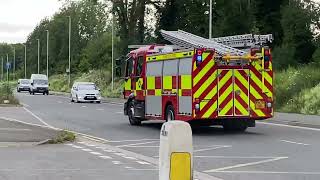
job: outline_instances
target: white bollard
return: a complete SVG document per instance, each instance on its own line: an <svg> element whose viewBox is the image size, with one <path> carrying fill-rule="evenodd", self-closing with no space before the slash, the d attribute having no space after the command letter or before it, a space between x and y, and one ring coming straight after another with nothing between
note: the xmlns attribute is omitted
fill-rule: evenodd
<svg viewBox="0 0 320 180"><path fill-rule="evenodd" d="M159 180L193 180L193 156L192 133L191 126L187 123L182 121L171 121L163 124L162 126L160 134L159 164Z"/></svg>

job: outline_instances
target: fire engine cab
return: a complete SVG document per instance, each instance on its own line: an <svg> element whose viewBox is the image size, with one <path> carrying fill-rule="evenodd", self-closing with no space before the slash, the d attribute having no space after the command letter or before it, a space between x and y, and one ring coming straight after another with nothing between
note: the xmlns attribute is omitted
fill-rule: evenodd
<svg viewBox="0 0 320 180"><path fill-rule="evenodd" d="M140 125L141 121L150 120L162 120L167 121L178 120L209 125L221 125L227 130L236 130L243 131L250 127L255 127L255 120L261 120L273 117L273 82L272 59L269 47L263 46L261 42L270 41L270 35L262 35L258 37L252 35L248 36L242 35L231 37L223 37L219 39L206 39L180 30L178 31L161 31L163 37L175 45L150 45L131 51L128 55L125 64L125 77L124 98L128 100L124 105L124 114L128 116L131 125ZM240 50L239 43L243 43L244 40L247 47L249 43L254 43L249 48Z"/></svg>

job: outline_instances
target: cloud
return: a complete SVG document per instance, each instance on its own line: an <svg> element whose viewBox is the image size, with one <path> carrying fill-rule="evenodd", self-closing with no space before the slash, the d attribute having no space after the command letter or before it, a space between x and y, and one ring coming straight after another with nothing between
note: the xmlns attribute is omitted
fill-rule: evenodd
<svg viewBox="0 0 320 180"><path fill-rule="evenodd" d="M0 22L0 33L15 33L27 30L32 30L34 26L29 24L30 25L24 25L12 24L4 22Z"/></svg>

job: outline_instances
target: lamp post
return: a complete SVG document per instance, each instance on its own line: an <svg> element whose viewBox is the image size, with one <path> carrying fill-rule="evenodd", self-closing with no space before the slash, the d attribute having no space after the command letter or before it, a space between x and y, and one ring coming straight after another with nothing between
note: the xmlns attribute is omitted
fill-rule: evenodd
<svg viewBox="0 0 320 180"><path fill-rule="evenodd" d="M112 86L112 90L114 90L114 16L112 13L112 39L111 37L112 41L112 83L111 81Z"/></svg>
<svg viewBox="0 0 320 180"><path fill-rule="evenodd" d="M13 64L13 76L14 80L16 76L15 74L15 70L16 66L15 68L16 62L16 50L14 46L13 48L13 57L14 55Z"/></svg>
<svg viewBox="0 0 320 180"><path fill-rule="evenodd" d="M27 77L26 72L26 63L27 61L26 52L27 48L26 50L27 45L25 44L23 44L24 48L24 77L26 80L26 75Z"/></svg>
<svg viewBox="0 0 320 180"><path fill-rule="evenodd" d="M37 39L38 45L38 74L40 74L40 39Z"/></svg>
<svg viewBox="0 0 320 180"><path fill-rule="evenodd" d="M210 4L209 17L209 39L213 38L212 37L212 0L210 0Z"/></svg>
<svg viewBox="0 0 320 180"><path fill-rule="evenodd" d="M69 60L68 58L69 62L69 66L68 68L69 74L68 83L68 87L70 87L71 81L71 16L67 16L69 17Z"/></svg>
<svg viewBox="0 0 320 180"><path fill-rule="evenodd" d="M47 34L47 63L46 68L47 72L47 76L49 79L49 65L48 67L49 59L49 30L46 30Z"/></svg>

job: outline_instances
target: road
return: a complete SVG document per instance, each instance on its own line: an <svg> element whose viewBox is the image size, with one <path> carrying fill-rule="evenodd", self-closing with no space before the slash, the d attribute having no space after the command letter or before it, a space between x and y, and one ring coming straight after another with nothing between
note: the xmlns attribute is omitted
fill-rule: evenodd
<svg viewBox="0 0 320 180"><path fill-rule="evenodd" d="M298 128L268 123L258 123L256 128L250 128L244 133L229 133L225 132L219 127L193 128L194 154L194 164L196 170L217 177L224 179L246 180L267 179L280 180L305 179L320 179L319 153L320 151L320 131L304 128ZM161 123L153 122L147 122L139 127L130 126L127 119L122 113L122 105L112 104L99 104L71 103L68 98L61 96L55 96L31 95L22 93L17 95L19 99L24 105L27 112L37 119L39 124L52 126L59 128L63 128L87 134L107 140L108 144L146 156L155 158L158 156L159 136L159 131L161 127ZM144 176L142 170L140 176ZM17 119L25 117L14 117ZM35 123L33 119L31 123Z"/></svg>

